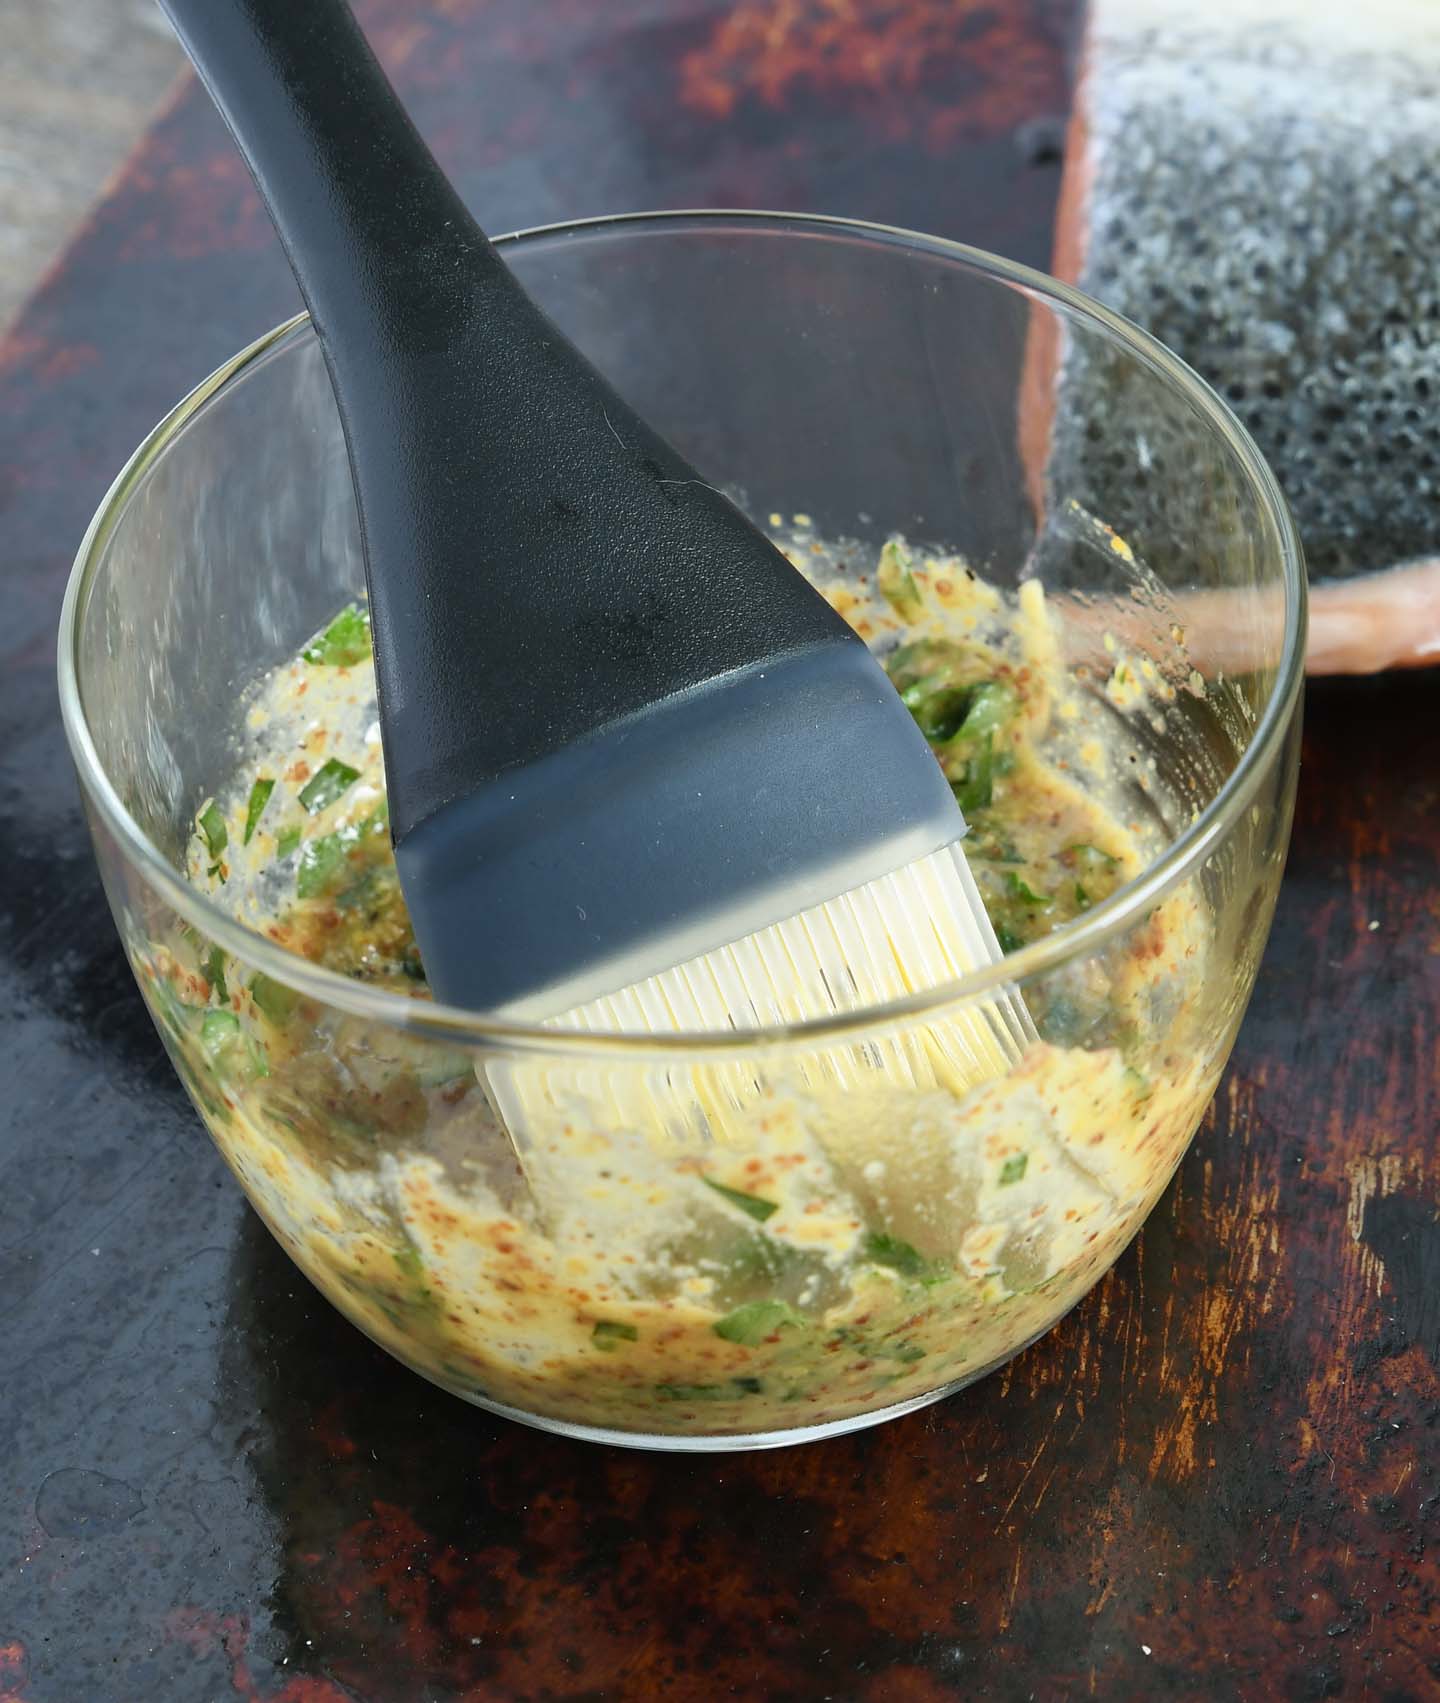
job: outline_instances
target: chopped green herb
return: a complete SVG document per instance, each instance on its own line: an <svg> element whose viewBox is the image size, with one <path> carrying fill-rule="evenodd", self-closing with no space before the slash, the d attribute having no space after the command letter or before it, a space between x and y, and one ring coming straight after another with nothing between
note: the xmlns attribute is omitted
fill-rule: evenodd
<svg viewBox="0 0 1440 1703"><path fill-rule="evenodd" d="M986 732L976 753L967 763L963 780L951 782L953 792L962 812L970 816L992 804L995 763L992 733Z"/></svg>
<svg viewBox="0 0 1440 1703"><path fill-rule="evenodd" d="M229 1010L209 1010L201 1018L199 1037L203 1050L217 1067L223 1064L226 1075L241 1074L237 1067L243 1063L249 1079L253 1081L270 1075L265 1052L249 1034L245 1033L237 1016Z"/></svg>
<svg viewBox="0 0 1440 1703"><path fill-rule="evenodd" d="M849 1347L865 1359L887 1359L908 1363L912 1363L925 1356L928 1351L907 1341L893 1342L882 1341L878 1343L868 1339L861 1333L847 1327L841 1327L832 1335L831 1342Z"/></svg>
<svg viewBox="0 0 1440 1703"><path fill-rule="evenodd" d="M997 941L1003 953L1009 954L1020 950L1025 944L1023 938L1002 922L997 922L995 926Z"/></svg>
<svg viewBox="0 0 1440 1703"><path fill-rule="evenodd" d="M197 817L198 826L205 839L210 857L217 860L228 846L228 833L224 815L215 800L210 799Z"/></svg>
<svg viewBox="0 0 1440 1703"><path fill-rule="evenodd" d="M1123 1079L1127 1087L1137 1100L1148 1099L1154 1092L1153 1086L1145 1075L1130 1065L1125 1068Z"/></svg>
<svg viewBox="0 0 1440 1703"><path fill-rule="evenodd" d="M370 618L367 608L355 603L341 611L319 637L306 647L302 654L306 662L328 666L354 666L366 660L371 655Z"/></svg>
<svg viewBox="0 0 1440 1703"><path fill-rule="evenodd" d="M903 1342L892 1346L884 1345L875 1351L879 1357L892 1359L907 1364L911 1364L926 1356L927 1351L917 1344Z"/></svg>
<svg viewBox="0 0 1440 1703"><path fill-rule="evenodd" d="M234 1044L240 1038L241 1028L239 1020L233 1012L222 1010L207 1011L201 1022L200 1037L202 1045L210 1057L214 1058Z"/></svg>
<svg viewBox="0 0 1440 1703"><path fill-rule="evenodd" d="M880 592L897 616L908 623L917 621L924 615L924 604L920 590L911 570L908 554L899 539L891 539L882 547L877 574L877 585Z"/></svg>
<svg viewBox="0 0 1440 1703"><path fill-rule="evenodd" d="M393 1258L402 1275L415 1282L423 1282L426 1274L423 1259L418 1248L408 1241L400 1250L393 1250Z"/></svg>
<svg viewBox="0 0 1440 1703"><path fill-rule="evenodd" d="M278 1026L286 1023L293 1014L300 997L296 991L258 972L252 979L249 985L251 997L255 1005L267 1019Z"/></svg>
<svg viewBox="0 0 1440 1703"><path fill-rule="evenodd" d="M960 653L923 641L895 652L887 666L904 702L927 739L950 756L963 756L967 748L989 740L1015 716L1019 701L1015 688L1003 681L963 682L964 662ZM971 781L977 792L984 783L982 777L998 765L992 749L975 752L978 763ZM997 761L1010 763L1008 755Z"/></svg>
<svg viewBox="0 0 1440 1703"><path fill-rule="evenodd" d="M347 868L347 854L368 835L383 831L388 821L387 805L383 802L360 822L348 824L332 833L303 843L297 874L297 893L300 898L317 897L328 891Z"/></svg>
<svg viewBox="0 0 1440 1703"><path fill-rule="evenodd" d="M1030 907L1044 907L1054 902L1050 899L1037 893L1015 872L1011 870L1006 872L1004 880L1007 893L1013 898Z"/></svg>
<svg viewBox="0 0 1440 1703"><path fill-rule="evenodd" d="M728 1400L742 1395L762 1393L763 1385L760 1379L749 1377L735 1377L722 1384L680 1384L664 1383L656 1386L657 1395L666 1400L690 1402Z"/></svg>
<svg viewBox="0 0 1440 1703"><path fill-rule="evenodd" d="M407 1236L404 1247L391 1251L401 1275L413 1286L413 1294L407 1298L410 1305L424 1313L436 1313L440 1303L427 1282L428 1273L420 1251Z"/></svg>
<svg viewBox="0 0 1440 1703"><path fill-rule="evenodd" d="M339 834L333 833L305 842L301 852L297 876L297 893L300 898L311 898L320 895L328 886L344 862L346 848Z"/></svg>
<svg viewBox="0 0 1440 1703"><path fill-rule="evenodd" d="M927 690L934 690L942 686L967 689L977 683L971 676L976 666L960 645L948 640L916 639L897 647L885 660L885 668L897 690L904 696L912 686L923 683Z"/></svg>
<svg viewBox="0 0 1440 1703"><path fill-rule="evenodd" d="M714 1333L726 1341L746 1346L756 1346L781 1328L802 1326L805 1320L787 1302L770 1300L754 1302L737 1308L712 1326Z"/></svg>
<svg viewBox="0 0 1440 1703"><path fill-rule="evenodd" d="M592 1333L592 1340L596 1348L605 1352L614 1352L622 1341L632 1342L638 1340L638 1330L634 1325L615 1321L602 1320L595 1323Z"/></svg>
<svg viewBox="0 0 1440 1703"><path fill-rule="evenodd" d="M937 687L930 679L924 679L905 689L901 696L926 739L933 744L944 744L953 739L964 722L970 695L967 689L942 685Z"/></svg>
<svg viewBox="0 0 1440 1703"><path fill-rule="evenodd" d="M872 1263L892 1270L907 1280L923 1283L935 1282L947 1274L947 1269L942 1263L929 1260L908 1242L883 1232L871 1232L866 1236L863 1246L864 1255Z"/></svg>
<svg viewBox="0 0 1440 1703"><path fill-rule="evenodd" d="M183 1037L197 1014L197 1008L190 1006L180 998L177 991L166 977L154 976L146 979L160 1008L162 1019L177 1037Z"/></svg>
<svg viewBox="0 0 1440 1703"><path fill-rule="evenodd" d="M261 777L254 782L249 797L243 839L243 844L248 844L252 838L275 786L274 778Z"/></svg>
<svg viewBox="0 0 1440 1703"><path fill-rule="evenodd" d="M202 967L205 978L210 985L212 996L217 998L223 1004L228 1002L229 996L224 970L226 955L220 947L214 946L208 955Z"/></svg>
<svg viewBox="0 0 1440 1703"><path fill-rule="evenodd" d="M282 828L277 837L277 855L281 860L291 855L299 845L302 837L302 829L298 824Z"/></svg>
<svg viewBox="0 0 1440 1703"><path fill-rule="evenodd" d="M779 1209L777 1203L726 1186L705 1175L701 1181L730 1204L762 1224Z"/></svg>
<svg viewBox="0 0 1440 1703"><path fill-rule="evenodd" d="M1077 881L1074 885L1074 901L1079 909L1088 909L1091 902L1087 892L1081 883Z"/></svg>
<svg viewBox="0 0 1440 1703"><path fill-rule="evenodd" d="M1078 843L1062 849L1060 860L1072 869L1091 871L1114 870L1118 865L1118 860L1090 844Z"/></svg>
<svg viewBox="0 0 1440 1703"><path fill-rule="evenodd" d="M998 1181L1000 1186L1012 1185L1022 1180L1025 1176L1028 1164L1028 1153L1022 1152L1006 1159L1000 1170Z"/></svg>
<svg viewBox="0 0 1440 1703"><path fill-rule="evenodd" d="M316 814L335 802L359 777L358 770L338 759L332 758L325 762L300 791L299 802L308 813Z"/></svg>
<svg viewBox="0 0 1440 1703"><path fill-rule="evenodd" d="M1012 720L1019 702L1013 686L1001 681L984 682L973 689L964 721L955 736L960 739L978 739L995 733Z"/></svg>

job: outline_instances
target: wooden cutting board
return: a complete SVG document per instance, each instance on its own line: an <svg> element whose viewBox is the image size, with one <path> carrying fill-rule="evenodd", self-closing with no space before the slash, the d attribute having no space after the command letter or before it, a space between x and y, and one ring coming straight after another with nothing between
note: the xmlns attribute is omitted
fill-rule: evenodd
<svg viewBox="0 0 1440 1703"><path fill-rule="evenodd" d="M134 441L188 385L295 305L293 288L237 161L202 95L184 87L0 350L0 1567L0 1699L3 1703L617 1699L1289 1698L1434 1696L1440 1675L1440 1288L1436 1139L1440 997L1440 777L1431 680L1418 675L1319 687L1312 696L1295 848L1257 997L1214 1112L1136 1246L1063 1325L1002 1372L942 1406L849 1439L765 1456L653 1458L572 1444L491 1419L424 1385L373 1348L311 1292L251 1215L188 1107L130 982L94 873L54 706L52 644L64 574L87 518ZM641 206L756 204L856 215L934 230L1044 265L1051 250L1073 12L1039 0L373 0L364 15L423 127L494 228Z"/></svg>

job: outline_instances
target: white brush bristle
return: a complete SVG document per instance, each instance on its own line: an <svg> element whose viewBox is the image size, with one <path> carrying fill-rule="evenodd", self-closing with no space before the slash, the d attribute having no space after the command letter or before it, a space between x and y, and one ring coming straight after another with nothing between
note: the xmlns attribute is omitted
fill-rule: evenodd
<svg viewBox="0 0 1440 1703"><path fill-rule="evenodd" d="M791 1026L918 994L999 961L1002 954L959 841L823 904L548 1020L544 1026L559 1031L658 1035ZM558 1124L634 1130L685 1143L743 1138L747 1110L780 1077L802 1092L816 1095L884 1084L914 1090L942 1088L958 1094L1009 1070L1037 1034L1018 991L1005 985L985 1000L894 1031L786 1053L770 1065L731 1059L576 1064L547 1058L490 1066L485 1073L498 1110L515 1139L525 1141Z"/></svg>

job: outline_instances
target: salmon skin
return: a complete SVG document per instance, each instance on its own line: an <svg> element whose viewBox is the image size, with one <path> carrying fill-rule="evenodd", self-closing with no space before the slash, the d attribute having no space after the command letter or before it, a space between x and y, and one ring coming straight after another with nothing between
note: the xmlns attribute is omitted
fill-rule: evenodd
<svg viewBox="0 0 1440 1703"><path fill-rule="evenodd" d="M1281 482L1299 525L1312 581L1311 672L1361 673L1440 662L1440 201L1440 4L1423 0L1234 0L1090 0L1052 259L1055 272L1143 326L1207 378L1248 426ZM1043 337L1031 354L1021 440L1034 485L1078 480L1112 504L1105 520L1146 533L1144 500L1121 492L1102 466L1104 419L1064 407L1071 361ZM1187 454L1182 422L1150 421L1158 463Z"/></svg>

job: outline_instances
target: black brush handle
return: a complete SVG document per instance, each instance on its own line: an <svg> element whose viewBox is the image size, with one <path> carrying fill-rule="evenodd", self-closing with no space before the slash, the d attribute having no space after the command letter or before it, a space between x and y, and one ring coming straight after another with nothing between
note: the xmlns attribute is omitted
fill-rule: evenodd
<svg viewBox="0 0 1440 1703"><path fill-rule="evenodd" d="M392 827L397 842L445 805L500 775L728 672L815 647L858 644L844 624L762 536L637 417L530 300L462 203L402 107L343 0L161 0L246 158L272 216L321 339L339 405L357 491L373 620Z"/></svg>

